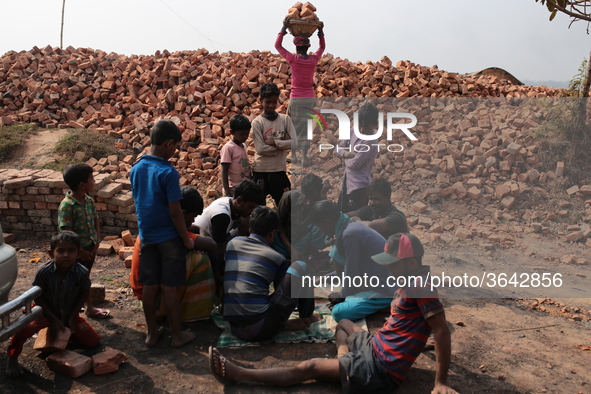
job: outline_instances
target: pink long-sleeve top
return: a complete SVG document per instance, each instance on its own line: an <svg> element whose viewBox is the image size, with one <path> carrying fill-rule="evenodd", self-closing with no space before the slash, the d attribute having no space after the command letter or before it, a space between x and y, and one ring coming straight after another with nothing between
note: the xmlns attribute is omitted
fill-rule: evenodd
<svg viewBox="0 0 591 394"><path fill-rule="evenodd" d="M294 98L315 97L313 77L318 63L325 49L325 44L324 35L319 36L319 49L312 55L303 56L291 53L282 46L283 37L287 34L281 31L276 38L275 47L279 54L287 60L290 65L292 74L291 92L290 97Z"/></svg>

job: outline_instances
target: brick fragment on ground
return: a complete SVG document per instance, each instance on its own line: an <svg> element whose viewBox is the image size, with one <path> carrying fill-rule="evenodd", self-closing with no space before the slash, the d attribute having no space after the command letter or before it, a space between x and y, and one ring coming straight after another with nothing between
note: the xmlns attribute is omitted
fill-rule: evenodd
<svg viewBox="0 0 591 394"><path fill-rule="evenodd" d="M101 353L97 354L92 357L92 361L93 369L95 375L100 375L109 373L117 371L119 369L119 365L125 361L129 357L124 353L115 349L108 349Z"/></svg>
<svg viewBox="0 0 591 394"><path fill-rule="evenodd" d="M92 369L92 360L91 358L69 350L63 350L53 354L46 358L47 365L51 370L68 376L72 378L76 378L88 372Z"/></svg>

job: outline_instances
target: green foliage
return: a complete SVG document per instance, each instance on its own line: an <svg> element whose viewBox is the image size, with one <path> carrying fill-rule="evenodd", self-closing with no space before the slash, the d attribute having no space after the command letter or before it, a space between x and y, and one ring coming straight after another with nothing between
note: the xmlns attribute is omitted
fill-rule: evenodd
<svg viewBox="0 0 591 394"><path fill-rule="evenodd" d="M590 22L591 20L591 12L589 12L589 8L591 5L591 0L534 0L546 6L550 14L549 20L552 21L558 12L563 13L571 17L573 22L577 20L584 20Z"/></svg>
<svg viewBox="0 0 591 394"><path fill-rule="evenodd" d="M571 96L580 97L582 93L583 87L586 81L587 75L587 59L583 59L583 61L577 71L577 73L569 82L567 90L568 90Z"/></svg>
<svg viewBox="0 0 591 394"><path fill-rule="evenodd" d="M0 127L0 163L8 159L13 152L24 143L29 136L37 133L38 129L36 125L30 124L24 125L16 125Z"/></svg>

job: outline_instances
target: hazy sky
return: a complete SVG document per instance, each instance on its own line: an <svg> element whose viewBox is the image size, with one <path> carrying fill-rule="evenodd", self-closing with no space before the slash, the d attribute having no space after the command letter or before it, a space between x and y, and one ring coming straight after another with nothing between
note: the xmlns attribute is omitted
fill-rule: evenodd
<svg viewBox="0 0 591 394"><path fill-rule="evenodd" d="M547 80L568 81L575 74L583 59L589 56L591 37L586 34L586 24L579 22L568 29L569 18L560 14L550 23L547 10L533 0L371 0L365 1L337 0L314 0L318 15L325 24L327 53L354 61L378 60L386 54L392 61L407 60L427 66L437 65L443 70L464 73L494 66L503 68L522 80ZM252 0L248 1L228 0L206 1L168 0L66 0L64 46L87 47L125 54L152 54L157 50L191 50L205 47L210 50L245 52L255 49L275 51L273 44L287 10L295 1ZM13 50L28 50L34 46L59 45L62 0L3 0L0 28L0 54ZM318 44L315 36L312 41L314 51ZM286 48L293 49L291 42L286 40Z"/></svg>

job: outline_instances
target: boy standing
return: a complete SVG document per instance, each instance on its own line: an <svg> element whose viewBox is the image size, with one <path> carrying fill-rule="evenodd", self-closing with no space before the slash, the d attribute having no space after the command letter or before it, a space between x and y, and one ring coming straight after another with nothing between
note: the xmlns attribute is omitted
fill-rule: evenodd
<svg viewBox="0 0 591 394"><path fill-rule="evenodd" d="M16 376L24 373L18 362L18 358L27 339L31 337L43 328L49 327L49 335L52 339L65 327L69 327L72 333L72 338L83 347L91 348L99 344L100 337L94 330L78 313L88 296L90 291L89 270L77 262L81 249L81 238L75 233L71 231L63 231L51 238L49 254L52 260L40 266L36 274L33 285L41 287L42 293L35 301L43 310L43 316L31 323L12 337L7 350L8 361L5 373L10 376Z"/></svg>
<svg viewBox="0 0 591 394"><path fill-rule="evenodd" d="M230 131L232 135L232 139L221 148L221 169L222 183L224 188L224 192L227 197L232 197L236 186L243 180L251 178L251 167L246 148L244 144L248 138L251 127L250 121L244 115L234 115L230 121Z"/></svg>
<svg viewBox="0 0 591 394"><path fill-rule="evenodd" d="M254 145L256 150L253 169L255 182L261 185L265 195L270 194L274 200L276 205L278 205L284 191L290 190L291 184L286 173L286 158L289 150L292 146L292 138L295 134L293 123L287 115L276 112L280 91L274 83L265 83L260 88L259 96L264 112L255 119L252 124Z"/></svg>
<svg viewBox="0 0 591 394"><path fill-rule="evenodd" d="M71 189L62 201L58 209L58 230L61 231L67 230L72 231L79 235L81 240L81 248L79 256L80 262L90 272L94 263L99 244L100 232L98 217L93 199L87 194L95 190L95 181L93 175L93 169L86 164L81 163L67 166L63 173L64 180ZM110 310L104 310L96 308L92 305L92 301L90 295L86 301L86 315L93 318L106 318L110 315Z"/></svg>
<svg viewBox="0 0 591 394"><path fill-rule="evenodd" d="M182 196L179 183L179 174L168 160L174 155L181 142L181 133L172 120L160 120L154 124L151 133L151 145L149 154L144 155L135 163L130 173L133 197L135 201L141 247L140 258L141 262L139 282L144 285L142 298L148 333L145 343L150 347L156 344L161 333L157 326L156 317L158 293L162 292L172 333L172 347L180 347L194 339L194 335L189 331L181 331L180 308L177 287L185 285L186 253L194 247L194 242L189 236L186 228L180 203Z"/></svg>

